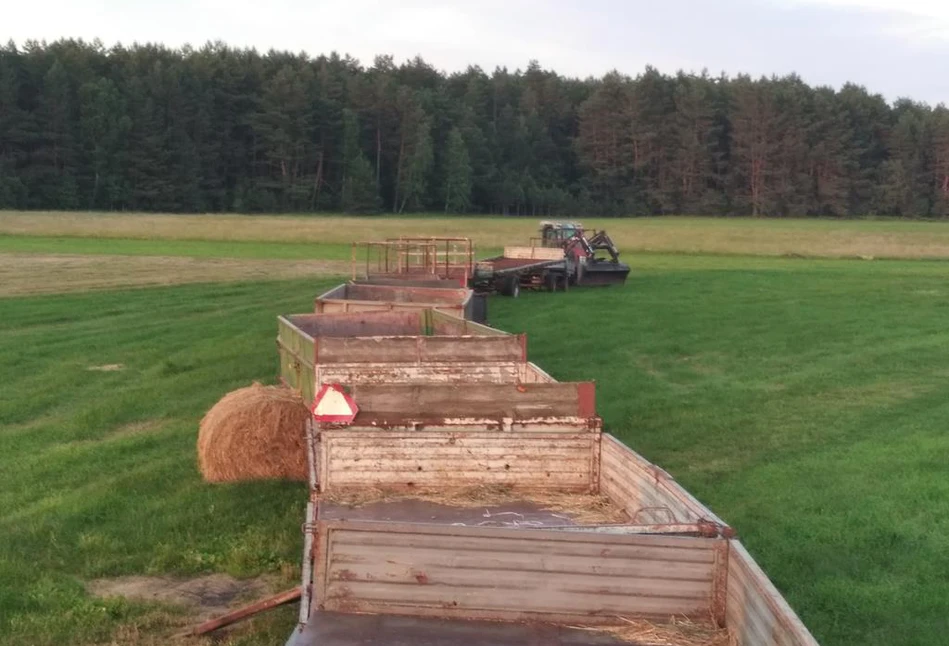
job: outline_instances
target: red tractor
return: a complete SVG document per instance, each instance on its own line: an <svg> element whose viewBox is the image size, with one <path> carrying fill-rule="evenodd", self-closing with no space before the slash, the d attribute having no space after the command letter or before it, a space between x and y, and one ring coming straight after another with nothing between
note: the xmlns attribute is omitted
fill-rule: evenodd
<svg viewBox="0 0 949 646"><path fill-rule="evenodd" d="M576 222L542 221L540 230L542 247L562 248L566 256L576 262L577 269L574 284L586 286L624 284L630 270L629 266L619 261L619 253L615 244L605 231L593 231L593 235L588 238L581 224Z"/></svg>

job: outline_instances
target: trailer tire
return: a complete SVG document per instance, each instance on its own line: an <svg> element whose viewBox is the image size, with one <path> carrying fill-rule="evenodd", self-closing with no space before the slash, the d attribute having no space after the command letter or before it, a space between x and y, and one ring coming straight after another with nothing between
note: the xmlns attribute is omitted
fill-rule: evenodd
<svg viewBox="0 0 949 646"><path fill-rule="evenodd" d="M520 288L520 279L516 274L506 279L502 285L501 294L512 298L516 298L519 296Z"/></svg>
<svg viewBox="0 0 949 646"><path fill-rule="evenodd" d="M550 272L545 275L544 280L547 291L552 292L556 292L558 288L558 284L560 283L560 275Z"/></svg>

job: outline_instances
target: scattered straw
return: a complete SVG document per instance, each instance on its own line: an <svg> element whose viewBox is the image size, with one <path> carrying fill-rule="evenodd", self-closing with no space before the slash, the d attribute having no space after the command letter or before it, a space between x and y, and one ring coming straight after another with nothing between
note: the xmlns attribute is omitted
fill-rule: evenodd
<svg viewBox="0 0 949 646"><path fill-rule="evenodd" d="M444 490L422 489L408 491L396 491L372 488L336 491L323 494L322 498L329 502L354 508L376 503L381 503L412 499L460 508L489 507L518 502L535 504L540 509L568 516L572 522L582 524L611 524L628 522L628 516L613 505L607 497L595 494L529 491L521 491L504 486L483 485L469 488Z"/></svg>
<svg viewBox="0 0 949 646"><path fill-rule="evenodd" d="M621 617L616 617L621 623L617 625L591 627L567 626L573 629L604 633L637 646L737 646L737 641L727 628L719 628L709 623L696 623L686 618L672 617L669 623L660 624L641 619L634 620Z"/></svg>
<svg viewBox="0 0 949 646"><path fill-rule="evenodd" d="M228 393L211 408L201 421L197 446L200 471L207 481L216 482L263 479L307 480L307 461L305 447L304 426L309 412L297 391L284 387L255 385Z"/></svg>
<svg viewBox="0 0 949 646"><path fill-rule="evenodd" d="M102 365L87 366L89 367L85 368L89 371L102 371L104 372L119 371L124 369L124 364L106 364Z"/></svg>

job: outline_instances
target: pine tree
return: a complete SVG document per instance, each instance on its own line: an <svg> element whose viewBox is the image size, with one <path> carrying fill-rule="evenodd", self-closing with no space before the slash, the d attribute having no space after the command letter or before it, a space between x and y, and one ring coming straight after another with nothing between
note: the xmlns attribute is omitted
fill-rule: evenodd
<svg viewBox="0 0 949 646"><path fill-rule="evenodd" d="M344 174L341 193L340 204L343 211L349 213L368 213L378 211L381 206L371 165L360 148L358 119L353 110L343 110L343 158Z"/></svg>
<svg viewBox="0 0 949 646"><path fill-rule="evenodd" d="M467 146L458 127L451 129L446 146L445 163L446 167L445 188L445 213L463 213L471 206L470 201L472 178L472 173Z"/></svg>
<svg viewBox="0 0 949 646"><path fill-rule="evenodd" d="M126 164L126 144L131 122L125 110L125 102L116 85L109 79L102 78L97 81L84 84L79 90L80 102L80 132L85 151L90 161L91 185L86 198L87 204L92 208L114 209L123 206L128 196L124 172Z"/></svg>
<svg viewBox="0 0 949 646"><path fill-rule="evenodd" d="M775 181L777 157L779 149L779 114L771 84L763 80L756 83L747 77L739 77L732 87L733 108L729 114L731 129L731 177L735 201L742 205L743 211L753 216L767 215L775 206Z"/></svg>

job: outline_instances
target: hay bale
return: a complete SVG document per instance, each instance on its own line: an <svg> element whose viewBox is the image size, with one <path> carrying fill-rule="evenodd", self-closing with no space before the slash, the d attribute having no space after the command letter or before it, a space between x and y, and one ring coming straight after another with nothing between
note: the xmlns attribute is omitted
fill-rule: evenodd
<svg viewBox="0 0 949 646"><path fill-rule="evenodd" d="M204 479L210 482L274 479L306 480L308 471L305 444L305 421L310 414L299 393L289 388L280 386L265 386L255 382L252 386L229 392L209 410L200 423L197 448L199 466Z"/></svg>

